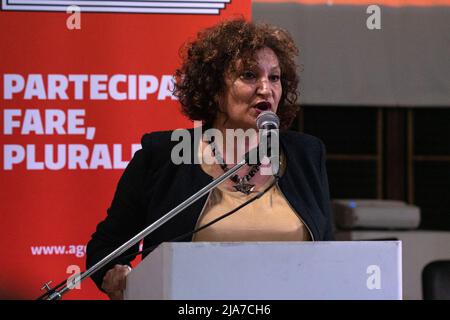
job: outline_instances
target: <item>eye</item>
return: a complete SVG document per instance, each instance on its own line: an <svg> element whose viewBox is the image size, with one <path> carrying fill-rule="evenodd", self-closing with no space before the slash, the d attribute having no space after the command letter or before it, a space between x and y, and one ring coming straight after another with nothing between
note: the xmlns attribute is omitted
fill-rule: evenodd
<svg viewBox="0 0 450 320"><path fill-rule="evenodd" d="M270 75L269 77L270 81L275 82L276 82L280 81L280 77L281 79L280 75L276 74L274 75Z"/></svg>
<svg viewBox="0 0 450 320"><path fill-rule="evenodd" d="M256 78L256 76L254 72L249 70L246 71L245 70L241 76L242 79L247 80L252 80Z"/></svg>

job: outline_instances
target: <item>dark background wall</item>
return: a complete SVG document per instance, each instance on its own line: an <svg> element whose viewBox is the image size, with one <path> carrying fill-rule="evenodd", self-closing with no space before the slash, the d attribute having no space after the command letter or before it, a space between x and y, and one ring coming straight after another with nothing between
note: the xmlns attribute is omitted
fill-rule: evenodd
<svg viewBox="0 0 450 320"><path fill-rule="evenodd" d="M421 207L421 220L420 229L443 230L450 230L450 109L428 107L424 108L394 108L314 106L308 105L302 107L296 122L292 125L292 129L318 136L326 143L328 155L327 165L329 177L331 197L335 199L342 198L388 199L403 200Z"/></svg>

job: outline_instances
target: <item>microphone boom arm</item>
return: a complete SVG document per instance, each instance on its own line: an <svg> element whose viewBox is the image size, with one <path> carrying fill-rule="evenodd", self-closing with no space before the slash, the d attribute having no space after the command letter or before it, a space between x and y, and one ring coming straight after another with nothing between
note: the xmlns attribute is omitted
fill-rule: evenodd
<svg viewBox="0 0 450 320"><path fill-rule="evenodd" d="M61 299L63 295L87 278L102 268L114 259L121 255L127 250L150 234L188 207L198 200L231 176L247 163L247 157L244 157L243 159L229 170L214 180L177 206L159 219L137 234L87 270L79 275L72 276L67 279L65 284L61 289L57 290L50 288L47 282L46 287L47 293L37 299L56 300Z"/></svg>

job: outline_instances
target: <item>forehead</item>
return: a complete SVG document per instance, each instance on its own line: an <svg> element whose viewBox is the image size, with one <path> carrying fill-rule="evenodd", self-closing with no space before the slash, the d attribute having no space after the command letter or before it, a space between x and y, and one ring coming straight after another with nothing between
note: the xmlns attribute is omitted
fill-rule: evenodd
<svg viewBox="0 0 450 320"><path fill-rule="evenodd" d="M279 65L278 58L274 51L271 49L266 47L259 50L255 53L254 57L258 63L267 63L272 65L277 66Z"/></svg>
<svg viewBox="0 0 450 320"><path fill-rule="evenodd" d="M269 48L265 47L254 52L249 52L244 54L235 61L235 68L237 72L245 68L261 67L268 68L279 68L279 61L277 56L273 50Z"/></svg>

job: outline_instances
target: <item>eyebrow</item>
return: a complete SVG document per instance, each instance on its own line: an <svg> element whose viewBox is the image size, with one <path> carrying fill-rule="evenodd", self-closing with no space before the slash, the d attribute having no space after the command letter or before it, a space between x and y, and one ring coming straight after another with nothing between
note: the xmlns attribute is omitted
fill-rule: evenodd
<svg viewBox="0 0 450 320"><path fill-rule="evenodd" d="M251 64L243 67L243 72L244 70L253 69L263 69L261 68L260 68L259 64ZM271 71L269 72L280 71L281 73L281 69L280 65L274 65L276 66L272 66L269 70Z"/></svg>
<svg viewBox="0 0 450 320"><path fill-rule="evenodd" d="M278 65L273 67L269 70L273 71L276 70L278 71L278 69L281 73L281 67Z"/></svg>
<svg viewBox="0 0 450 320"><path fill-rule="evenodd" d="M274 65L276 66L272 66L270 69L271 71L276 70L281 70L281 67L278 65ZM260 69L260 66L257 64L249 66L251 68L256 68Z"/></svg>

